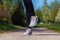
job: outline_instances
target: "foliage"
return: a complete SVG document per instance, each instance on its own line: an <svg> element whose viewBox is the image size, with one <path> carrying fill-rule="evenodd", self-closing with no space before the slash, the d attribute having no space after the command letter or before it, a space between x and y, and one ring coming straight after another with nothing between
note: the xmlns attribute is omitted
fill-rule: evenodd
<svg viewBox="0 0 60 40"><path fill-rule="evenodd" d="M50 23L48 22L54 23L58 12L59 12L59 6L60 8L59 4L60 5L57 1L57 0L54 1L54 3L53 1L49 7L46 1L48 0L44 0L43 3L44 1L44 5L42 6L42 10L38 9L36 11L37 13L36 14L40 20L41 20L45 23ZM39 10L40 12L41 13L38 12ZM39 18L40 17L42 18Z"/></svg>
<svg viewBox="0 0 60 40"><path fill-rule="evenodd" d="M55 19L55 22L60 22L60 7L59 9Z"/></svg>
<svg viewBox="0 0 60 40"><path fill-rule="evenodd" d="M42 8L42 15L43 13L42 17L43 15L42 19L44 23L48 23L50 16L51 12L48 5L47 6L47 2L46 1L48 0L44 0L44 4Z"/></svg>
<svg viewBox="0 0 60 40"><path fill-rule="evenodd" d="M55 32L60 32L60 23L56 24L38 24L37 23L36 28L46 28L50 30L57 31Z"/></svg>
<svg viewBox="0 0 60 40"><path fill-rule="evenodd" d="M19 0L17 4L18 4L18 6L15 11L13 15L12 16L12 20L14 25L17 25L24 26L25 28L26 24L26 23L24 11L22 4L23 3L19 1L21 0Z"/></svg>
<svg viewBox="0 0 60 40"><path fill-rule="evenodd" d="M42 20L42 14L40 9L37 9L35 12L35 14L38 18L40 23Z"/></svg>
<svg viewBox="0 0 60 40"><path fill-rule="evenodd" d="M13 30L19 29L17 26L5 23L0 22L0 32L8 31L12 31Z"/></svg>
<svg viewBox="0 0 60 40"><path fill-rule="evenodd" d="M50 6L52 10L51 11L51 20L54 21L55 21L56 15L57 17L58 10L59 6L58 8L58 4L57 0L54 1L56 2L51 3L51 6Z"/></svg>
<svg viewBox="0 0 60 40"><path fill-rule="evenodd" d="M1 0L0 7L1 5L0 10L0 20L7 21L10 23L11 22L11 18L10 9L11 0ZM4 20L5 19L7 20Z"/></svg>
<svg viewBox="0 0 60 40"><path fill-rule="evenodd" d="M24 10L22 4L22 0L0 0L0 20L4 22L12 23L16 23L16 24L21 23L18 25L23 24L23 21L25 24L25 19ZM17 20L15 20L16 18ZM19 23L18 21L19 19ZM17 21L17 23L15 22ZM12 20L11 21L11 19L12 19Z"/></svg>

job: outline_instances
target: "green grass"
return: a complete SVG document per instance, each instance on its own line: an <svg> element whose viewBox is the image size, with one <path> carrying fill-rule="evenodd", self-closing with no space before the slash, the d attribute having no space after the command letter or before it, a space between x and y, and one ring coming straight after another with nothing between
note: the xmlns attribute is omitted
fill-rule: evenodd
<svg viewBox="0 0 60 40"><path fill-rule="evenodd" d="M10 24L4 23L0 23L0 32L10 31L15 30L20 28L20 26L18 26ZM40 27L46 28L50 30L54 30L55 31L60 32L60 24L55 24L51 25L47 24L38 24L37 23L36 28L42 28Z"/></svg>
<svg viewBox="0 0 60 40"><path fill-rule="evenodd" d="M51 24L53 25L45 24L38 24L37 23L36 28L41 28L42 27L46 28L50 30L53 30L57 32L60 32L60 24Z"/></svg>
<svg viewBox="0 0 60 40"><path fill-rule="evenodd" d="M19 29L19 27L11 24L4 23L0 23L0 32L10 31L14 30Z"/></svg>

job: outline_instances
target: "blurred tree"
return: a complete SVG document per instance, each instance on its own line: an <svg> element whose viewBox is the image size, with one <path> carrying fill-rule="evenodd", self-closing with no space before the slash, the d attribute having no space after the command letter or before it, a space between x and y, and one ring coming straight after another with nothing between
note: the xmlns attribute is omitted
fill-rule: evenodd
<svg viewBox="0 0 60 40"><path fill-rule="evenodd" d="M11 14L9 13L10 9L9 11L11 1L9 0L1 0L0 6L1 6L0 10L1 14L0 12L1 15L0 16L2 21L5 21L11 23Z"/></svg>
<svg viewBox="0 0 60 40"><path fill-rule="evenodd" d="M42 14L40 8L36 10L35 13L39 20L39 22L42 21Z"/></svg>
<svg viewBox="0 0 60 40"><path fill-rule="evenodd" d="M59 6L58 8L58 4L57 0L55 0L55 1L51 3L51 13L50 18L51 16L51 21L55 21L55 19L57 15L58 10Z"/></svg>
<svg viewBox="0 0 60 40"><path fill-rule="evenodd" d="M20 24L24 24L22 22L26 21L25 20L24 10L22 4L22 0L0 0L0 20L2 20L4 22L12 23L13 20L13 24L14 23L18 24L20 21ZM11 19L11 18L13 18L12 22ZM19 21L18 22L18 20L19 20Z"/></svg>
<svg viewBox="0 0 60 40"><path fill-rule="evenodd" d="M13 24L23 26L25 27L26 22L25 17L24 11L21 0L18 0L17 5L18 3L18 6L15 11L13 15L12 14L12 18Z"/></svg>
<svg viewBox="0 0 60 40"><path fill-rule="evenodd" d="M59 10L55 19L55 22L60 22L60 7Z"/></svg>
<svg viewBox="0 0 60 40"><path fill-rule="evenodd" d="M49 18L51 13L49 9L49 6L48 6L46 1L48 0L44 0L44 4L42 8L43 19L42 19L44 23L48 23Z"/></svg>

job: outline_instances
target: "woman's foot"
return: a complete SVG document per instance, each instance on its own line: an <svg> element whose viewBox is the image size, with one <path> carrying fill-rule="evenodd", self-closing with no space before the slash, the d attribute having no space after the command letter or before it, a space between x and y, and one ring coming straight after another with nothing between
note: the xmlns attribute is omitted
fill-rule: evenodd
<svg viewBox="0 0 60 40"><path fill-rule="evenodd" d="M34 27L37 23L38 19L37 16L31 16L31 21L29 25L29 27Z"/></svg>
<svg viewBox="0 0 60 40"><path fill-rule="evenodd" d="M28 35L32 35L32 29L28 28L23 35L26 35L24 36Z"/></svg>

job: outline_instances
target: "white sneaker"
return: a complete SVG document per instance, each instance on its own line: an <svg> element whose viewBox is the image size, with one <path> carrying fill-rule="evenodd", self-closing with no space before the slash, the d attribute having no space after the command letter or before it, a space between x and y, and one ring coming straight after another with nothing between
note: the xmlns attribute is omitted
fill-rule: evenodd
<svg viewBox="0 0 60 40"><path fill-rule="evenodd" d="M28 35L32 35L32 30L31 29L27 29L25 33L23 34L24 36Z"/></svg>
<svg viewBox="0 0 60 40"><path fill-rule="evenodd" d="M37 23L38 19L36 15L35 17L31 17L31 21L29 27L34 27Z"/></svg>

